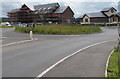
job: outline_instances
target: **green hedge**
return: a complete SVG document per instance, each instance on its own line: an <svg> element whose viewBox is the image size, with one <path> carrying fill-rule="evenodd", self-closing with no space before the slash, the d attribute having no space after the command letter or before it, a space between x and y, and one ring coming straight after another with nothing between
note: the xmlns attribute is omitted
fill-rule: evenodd
<svg viewBox="0 0 120 79"><path fill-rule="evenodd" d="M0 26L0 28L14 28L11 26Z"/></svg>
<svg viewBox="0 0 120 79"><path fill-rule="evenodd" d="M33 28L29 27L17 27L16 26L15 31L19 32L23 32L28 33L31 31L33 31L33 33L46 34L76 34L87 33L91 33L102 32L102 31L99 27L87 26L71 26L57 25L40 25Z"/></svg>

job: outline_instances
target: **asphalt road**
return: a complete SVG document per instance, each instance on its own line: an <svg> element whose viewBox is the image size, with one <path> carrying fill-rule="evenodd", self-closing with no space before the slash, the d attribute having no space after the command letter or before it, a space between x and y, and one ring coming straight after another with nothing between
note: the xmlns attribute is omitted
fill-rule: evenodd
<svg viewBox="0 0 120 79"><path fill-rule="evenodd" d="M118 42L114 41L109 41L111 42L108 42L94 46L86 49L73 56L69 58L63 62L56 66L47 73L44 75L42 76L45 77L104 77L105 75L106 62L109 54L110 54L114 47L115 45L116 47Z"/></svg>
<svg viewBox="0 0 120 79"><path fill-rule="evenodd" d="M10 46L3 47L2 50L2 73L3 77L35 77L45 70L46 69L61 59L70 54L71 54L76 51L80 49L89 45L91 45L99 42L111 40L116 40L117 42L117 28L101 28L103 29L103 33L90 34L74 35L34 35L39 39L36 41L29 42L22 44L18 44ZM13 42L12 37L14 38L14 41L19 41L15 38L19 37L24 37L20 40L28 39L29 34L17 33L13 32L9 30L10 31L3 32L4 34L2 35L8 38L4 39L3 40L3 44L6 44L6 42L8 43ZM10 39L11 38L11 40L7 40Z"/></svg>

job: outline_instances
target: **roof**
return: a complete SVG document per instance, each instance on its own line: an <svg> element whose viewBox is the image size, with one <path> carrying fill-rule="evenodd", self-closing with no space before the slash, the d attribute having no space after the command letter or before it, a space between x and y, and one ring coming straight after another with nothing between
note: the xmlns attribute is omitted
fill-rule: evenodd
<svg viewBox="0 0 120 79"><path fill-rule="evenodd" d="M120 16L120 12L118 12L117 15Z"/></svg>
<svg viewBox="0 0 120 79"><path fill-rule="evenodd" d="M112 7L110 7L102 9L103 13L105 11L108 11L112 8L117 11L116 9Z"/></svg>
<svg viewBox="0 0 120 79"><path fill-rule="evenodd" d="M101 12L96 12L92 13L88 13L87 15L90 17L107 17Z"/></svg>
<svg viewBox="0 0 120 79"><path fill-rule="evenodd" d="M49 3L51 4L38 5L34 6L35 11L38 11L40 13L53 13L59 6L59 4L57 3Z"/></svg>
<svg viewBox="0 0 120 79"><path fill-rule="evenodd" d="M59 4L57 3L52 3L48 4L38 5L36 5L34 7L35 10L43 8L52 8L56 6L60 7L59 6Z"/></svg>
<svg viewBox="0 0 120 79"><path fill-rule="evenodd" d="M86 15L91 18L100 17L107 17L101 12L96 12L92 13L88 13L80 16L79 18L82 18Z"/></svg>
<svg viewBox="0 0 120 79"><path fill-rule="evenodd" d="M62 6L58 8L54 13L62 13L69 7L67 6Z"/></svg>
<svg viewBox="0 0 120 79"><path fill-rule="evenodd" d="M77 18L82 18L86 15L84 14L80 16Z"/></svg>

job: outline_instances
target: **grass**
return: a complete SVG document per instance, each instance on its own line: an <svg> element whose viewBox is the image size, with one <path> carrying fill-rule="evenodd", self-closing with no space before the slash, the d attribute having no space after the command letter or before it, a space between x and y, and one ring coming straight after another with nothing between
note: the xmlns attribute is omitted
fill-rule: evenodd
<svg viewBox="0 0 120 79"><path fill-rule="evenodd" d="M87 33L91 33L102 32L102 31L99 27L87 26L79 26L75 25L77 26L73 26L65 25L67 26L63 25L38 25L34 28L28 27L17 27L16 26L15 31L19 32L23 32L28 33L31 31L33 31L33 33L44 34L78 34Z"/></svg>
<svg viewBox="0 0 120 79"><path fill-rule="evenodd" d="M118 71L119 73L118 68L118 47L116 47L114 52L111 56L109 62L107 71L108 73L108 78L106 79L116 79L114 78L118 79Z"/></svg>
<svg viewBox="0 0 120 79"><path fill-rule="evenodd" d="M14 28L11 26L0 26L0 28Z"/></svg>

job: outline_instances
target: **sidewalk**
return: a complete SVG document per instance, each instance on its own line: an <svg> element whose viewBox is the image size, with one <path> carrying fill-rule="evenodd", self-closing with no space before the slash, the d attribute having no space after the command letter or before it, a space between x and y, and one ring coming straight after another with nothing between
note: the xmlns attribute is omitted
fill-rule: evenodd
<svg viewBox="0 0 120 79"><path fill-rule="evenodd" d="M55 67L43 76L44 77L104 77L106 63L108 56L116 45L117 45L117 42L115 41L111 41L113 42L109 42L95 46L89 48L84 50L73 56L64 61Z"/></svg>

